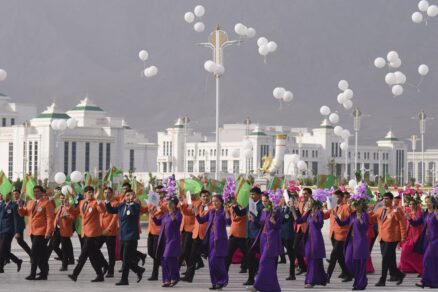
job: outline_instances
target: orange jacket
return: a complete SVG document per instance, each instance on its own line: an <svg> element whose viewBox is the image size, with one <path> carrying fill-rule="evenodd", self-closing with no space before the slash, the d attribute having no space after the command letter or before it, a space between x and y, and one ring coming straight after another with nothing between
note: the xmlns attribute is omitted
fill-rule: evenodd
<svg viewBox="0 0 438 292"><path fill-rule="evenodd" d="M181 233L182 231L189 232L193 232L196 220L195 217L195 215L190 212L187 212L187 202L186 200L180 204L180 208L182 215L182 220L180 228ZM196 202L195 200L192 202ZM184 208L184 213L183 211Z"/></svg>
<svg viewBox="0 0 438 292"><path fill-rule="evenodd" d="M229 209L231 222L230 235L237 238L246 238L247 234L247 215L243 216L238 216L234 211L232 206L230 206Z"/></svg>
<svg viewBox="0 0 438 292"><path fill-rule="evenodd" d="M105 210L105 212L100 214L100 222L102 229L102 235L105 236L117 236L118 230L118 215L109 213ZM118 198L114 197L113 196L110 200L111 206L115 207L120 204Z"/></svg>
<svg viewBox="0 0 438 292"><path fill-rule="evenodd" d="M336 241L344 241L346 240L349 229L349 225L341 226L339 226L335 219L335 216L333 216L331 210L330 210L324 213L324 219L326 219L330 218L330 225L329 238L331 239L333 235ZM347 204L344 203L340 204L336 207L336 212L340 220L345 220L350 214L349 209Z"/></svg>
<svg viewBox="0 0 438 292"><path fill-rule="evenodd" d="M378 241L393 242L405 241L406 229L406 221L400 209L395 209L392 207L387 207L387 211L383 219L381 218L384 211L385 207L381 207L374 213L372 212L370 213L371 217L376 219L378 224L378 232L379 230Z"/></svg>
<svg viewBox="0 0 438 292"><path fill-rule="evenodd" d="M153 219L151 219L155 216L158 220L159 217L160 219L163 214L163 210L158 210L158 209L153 213L148 211L153 209L153 205L149 204L144 205L146 206L141 206L140 212L143 213L148 213L148 234L155 235L159 235L160 233L160 226L156 225ZM162 205L161 201L160 204L161 205Z"/></svg>
<svg viewBox="0 0 438 292"><path fill-rule="evenodd" d="M303 216L305 212L304 211L304 206L306 202L304 200L302 196L300 199L299 197L298 208L298 209L302 216ZM296 224L296 232L302 231L300 232L305 233L306 229L306 223L301 223L303 224Z"/></svg>
<svg viewBox="0 0 438 292"><path fill-rule="evenodd" d="M58 206L55 217L53 222L53 226L55 230L58 225L59 227L61 237L71 237L73 234L73 223L76 217L74 214L70 213L70 208L72 207Z"/></svg>
<svg viewBox="0 0 438 292"><path fill-rule="evenodd" d="M91 200L84 200L80 201L79 206L75 208L72 212L75 214L80 214L82 218L82 229L81 236L92 237L98 237L102 235L102 228L100 222L100 214L106 211L104 204L102 202L98 203L95 199Z"/></svg>
<svg viewBox="0 0 438 292"><path fill-rule="evenodd" d="M196 220L194 226L192 238L195 239L199 237L202 241L203 240L205 235L208 222L201 224ZM198 212L201 217L205 216L209 211L213 207L211 203L210 203L204 207L203 206L200 200L195 202L192 202L194 207L197 208ZM192 214L193 214L191 208L186 208L186 212Z"/></svg>
<svg viewBox="0 0 438 292"><path fill-rule="evenodd" d="M53 227L54 213L54 209L52 203L48 200L42 197L38 202L34 200L29 201L26 206L18 209L20 216L29 216L28 229L29 235L40 236L48 236L52 234L54 230Z"/></svg>

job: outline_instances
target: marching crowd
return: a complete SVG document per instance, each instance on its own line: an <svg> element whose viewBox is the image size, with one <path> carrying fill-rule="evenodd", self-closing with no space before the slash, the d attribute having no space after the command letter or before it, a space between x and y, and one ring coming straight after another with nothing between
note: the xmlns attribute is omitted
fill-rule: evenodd
<svg viewBox="0 0 438 292"><path fill-rule="evenodd" d="M159 204L138 201L129 183L123 183L123 192L117 193L107 186L104 190L104 200L97 200L94 188L88 185L74 200L60 192L53 196L41 186L34 186L34 200L22 201L20 189L0 196L0 273L4 273L4 265L14 262L20 272L23 261L11 253L11 244L14 239L30 257L31 267L27 280L47 280L49 275L49 259L53 251L62 263L60 271L68 271L69 266L74 266L69 278L76 282L88 258L97 276L92 282L100 282L115 276L114 268L117 256L122 260L121 279L115 285L128 285L129 270L136 274L138 283L143 278L146 255L136 248L141 234L140 218L143 213L148 215L147 253L154 262L149 281L157 281L161 267L162 287L173 287L180 281L193 282L196 271L204 266L203 258L207 258L212 286L209 290L221 290L228 285L230 264L236 261L236 250L241 252L240 272L249 274L244 284L249 291L281 291L277 275L277 263L289 261L289 281L296 281L296 275L305 274L305 288L330 284L336 264L340 265L342 282L352 282L353 290L365 290L368 284L367 274L374 271L370 253L376 241L380 245L382 270L380 279L374 286L385 286L388 281L401 285L407 273L417 273L420 278L416 286L438 288L438 203L434 194L423 196L426 209L422 210L422 201L419 193L406 194L403 199L390 193L377 194L377 201L371 202L360 188L354 195L341 188L331 191L329 195L322 195L322 190L294 187L287 189L288 196L280 197L276 205L271 193L262 191L255 185L251 190L251 207L240 206L235 200L231 203L225 201L222 195L203 190L199 194L188 199L184 193L168 193L161 185L154 189L160 196ZM76 262L71 239L75 231L79 236L81 251ZM326 219L330 225L329 238L323 238L322 229ZM329 239L334 247L327 258L324 241ZM30 237L31 247L26 244L23 233L26 228ZM402 250L400 260L397 265L396 250L400 246ZM105 243L108 253L107 259L100 250ZM335 197L332 208L327 208L327 202ZM329 268L323 267L326 256ZM180 278L180 271L184 266L185 271Z"/></svg>

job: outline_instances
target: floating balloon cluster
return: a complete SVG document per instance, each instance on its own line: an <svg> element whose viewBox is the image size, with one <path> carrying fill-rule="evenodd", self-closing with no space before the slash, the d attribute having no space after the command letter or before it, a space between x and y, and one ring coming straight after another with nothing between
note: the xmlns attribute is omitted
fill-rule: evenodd
<svg viewBox="0 0 438 292"><path fill-rule="evenodd" d="M294 96L292 92L290 91L286 91L286 89L282 87L277 87L273 90L273 94L274 98L281 101L282 100L285 102L289 102L293 100Z"/></svg>
<svg viewBox="0 0 438 292"><path fill-rule="evenodd" d="M343 139L343 141L340 145L341 150L345 151L349 148L348 139L351 135L350 131L348 129L344 129L340 126L335 126L334 130L334 134L342 139Z"/></svg>
<svg viewBox="0 0 438 292"><path fill-rule="evenodd" d="M325 105L320 107L320 114L329 119L330 123L334 124L338 123L340 119L338 114L336 113L331 113L331 111L329 107Z"/></svg>
<svg viewBox="0 0 438 292"><path fill-rule="evenodd" d="M399 96L403 94L404 90L402 85L406 83L406 75L400 71L396 71L394 72L390 72L385 75L385 81L388 86L392 86L391 92L395 96ZM395 51L390 51L387 55L386 60L380 56L374 60L374 67L381 69L388 65L389 70L398 68L401 66L402 62L397 52Z"/></svg>
<svg viewBox="0 0 438 292"><path fill-rule="evenodd" d="M184 18L185 21L190 24L194 22L195 21L195 17L201 18L205 13L205 8L201 5L197 5L194 9L194 11L192 12L190 11L185 13ZM205 25L203 22L199 21L193 25L194 30L197 32L203 32L205 29Z"/></svg>
<svg viewBox="0 0 438 292"><path fill-rule="evenodd" d="M429 16L430 18L434 17L438 15L438 6L436 5L429 5L429 2L426 0L422 0L418 2L418 7L419 11L414 12L411 16L412 22L418 24L424 21L426 26Z"/></svg>
<svg viewBox="0 0 438 292"><path fill-rule="evenodd" d="M207 60L204 64L204 69L210 73L215 74L213 75L219 76L223 75L225 69L223 65L222 64L218 64L211 60Z"/></svg>
<svg viewBox="0 0 438 292"><path fill-rule="evenodd" d="M340 80L338 84L338 87L342 92L338 94L337 98L337 102L342 105L347 110L351 109L353 105L352 99L354 94L353 90L349 89L349 83L345 80Z"/></svg>
<svg viewBox="0 0 438 292"><path fill-rule="evenodd" d="M272 41L267 41L269 40L265 37L261 37L257 39L258 50L259 54L263 56L265 58L264 60L266 64L266 56L270 53L272 53L276 51L278 46L276 42Z"/></svg>
<svg viewBox="0 0 438 292"><path fill-rule="evenodd" d="M235 32L241 37L252 38L256 35L256 31L254 28L245 26L241 23L237 23L234 28Z"/></svg>
<svg viewBox="0 0 438 292"><path fill-rule="evenodd" d="M0 81L4 81L7 77L7 73L4 69L0 69Z"/></svg>
<svg viewBox="0 0 438 292"><path fill-rule="evenodd" d="M158 71L157 67L155 66L151 66L146 68L145 68L143 72L142 73L145 77L149 78L154 76L157 75ZM146 63L145 63L149 56L148 52L145 50L141 50L138 55L140 60L142 60L144 63L144 67L146 67Z"/></svg>

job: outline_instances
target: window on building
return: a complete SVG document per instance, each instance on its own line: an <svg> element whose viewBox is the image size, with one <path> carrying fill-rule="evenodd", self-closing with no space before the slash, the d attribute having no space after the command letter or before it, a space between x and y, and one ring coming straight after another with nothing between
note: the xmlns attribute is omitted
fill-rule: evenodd
<svg viewBox="0 0 438 292"><path fill-rule="evenodd" d="M217 154L217 152L215 148L214 150L214 156L218 155Z"/></svg>
<svg viewBox="0 0 438 292"><path fill-rule="evenodd" d="M215 172L216 166L216 162L215 160L211 160L210 163L210 171L211 173Z"/></svg>
<svg viewBox="0 0 438 292"><path fill-rule="evenodd" d="M348 158L351 158L351 151L349 151L348 154Z"/></svg>
<svg viewBox="0 0 438 292"><path fill-rule="evenodd" d="M204 157L205 155L205 149L203 149L202 154Z"/></svg>
<svg viewBox="0 0 438 292"><path fill-rule="evenodd" d="M190 152L191 154L190 150L187 150L187 156L190 156Z"/></svg>
<svg viewBox="0 0 438 292"><path fill-rule="evenodd" d="M224 173L228 173L228 161L226 160L222 160L222 172Z"/></svg>
<svg viewBox="0 0 438 292"><path fill-rule="evenodd" d="M135 153L134 149L130 149L129 156L129 169L132 171L136 170L135 169Z"/></svg>
<svg viewBox="0 0 438 292"><path fill-rule="evenodd" d="M172 156L173 154L173 147L172 142L169 142L169 156Z"/></svg>
<svg viewBox="0 0 438 292"><path fill-rule="evenodd" d="M98 148L98 165L99 175L99 179L102 179L103 167L103 143L99 143Z"/></svg>
<svg viewBox="0 0 438 292"><path fill-rule="evenodd" d="M192 158L194 155L194 149L193 148L191 152L192 156L191 154Z"/></svg>
<svg viewBox="0 0 438 292"><path fill-rule="evenodd" d="M15 119L13 118L11 118L11 126L14 126L15 124Z"/></svg>
<svg viewBox="0 0 438 292"><path fill-rule="evenodd" d="M6 118L2 118L2 127L6 127Z"/></svg>
<svg viewBox="0 0 438 292"><path fill-rule="evenodd" d="M201 160L197 163L199 163L199 172L205 172L205 161L203 160Z"/></svg>
<svg viewBox="0 0 438 292"><path fill-rule="evenodd" d="M163 151L162 155L165 156L166 156L166 141L163 141Z"/></svg>
<svg viewBox="0 0 438 292"><path fill-rule="evenodd" d="M110 143L106 143L106 169L109 169L110 168L111 160L111 145Z"/></svg>
<svg viewBox="0 0 438 292"><path fill-rule="evenodd" d="M188 160L187 163L187 172L192 173L194 169L194 161L192 160Z"/></svg>
<svg viewBox="0 0 438 292"><path fill-rule="evenodd" d="M167 171L167 163L165 162L163 162L163 172L166 173Z"/></svg>
<svg viewBox="0 0 438 292"><path fill-rule="evenodd" d="M331 156L334 157L335 157L335 143L332 142L331 145Z"/></svg>
<svg viewBox="0 0 438 292"><path fill-rule="evenodd" d="M76 170L76 159L77 149L76 151L77 142L72 142L72 151L71 166L71 170L74 171Z"/></svg>
<svg viewBox="0 0 438 292"><path fill-rule="evenodd" d="M228 149L225 149L225 156L228 156Z"/></svg>
<svg viewBox="0 0 438 292"><path fill-rule="evenodd" d="M318 156L318 151L316 149L315 154L316 159Z"/></svg>
<svg viewBox="0 0 438 292"><path fill-rule="evenodd" d="M239 173L239 169L240 165L239 164L239 160L233 160L233 172L234 174L238 174Z"/></svg>
<svg viewBox="0 0 438 292"><path fill-rule="evenodd" d="M90 144L91 143L87 142L85 144L85 171L88 172L90 171Z"/></svg>
<svg viewBox="0 0 438 292"><path fill-rule="evenodd" d="M64 174L68 174L69 151L69 143L70 142L66 141L64 143Z"/></svg>
<svg viewBox="0 0 438 292"><path fill-rule="evenodd" d="M210 149L210 156L213 156L213 149Z"/></svg>
<svg viewBox="0 0 438 292"><path fill-rule="evenodd" d="M311 171L312 169L312 174L316 176L317 174L318 176L318 162L314 162L316 161L312 162Z"/></svg>
<svg viewBox="0 0 438 292"><path fill-rule="evenodd" d="M172 162L169 162L169 172L172 172L172 168L173 166Z"/></svg>
<svg viewBox="0 0 438 292"><path fill-rule="evenodd" d="M224 156L224 149L221 149L221 155Z"/></svg>
<svg viewBox="0 0 438 292"><path fill-rule="evenodd" d="M33 158L34 164L34 174L37 174L38 172L38 141L35 141L34 144L34 160Z"/></svg>
<svg viewBox="0 0 438 292"><path fill-rule="evenodd" d="M201 156L201 149L199 149L198 154L198 156Z"/></svg>
<svg viewBox="0 0 438 292"><path fill-rule="evenodd" d="M11 181L13 178L13 145L15 145L11 142L10 141L8 145L9 150L8 155L8 176Z"/></svg>
<svg viewBox="0 0 438 292"><path fill-rule="evenodd" d="M373 166L373 174L376 175L380 175L379 172L379 165L378 163L374 163Z"/></svg>
<svg viewBox="0 0 438 292"><path fill-rule="evenodd" d="M359 151L357 154L358 159L360 159L360 155L361 156Z"/></svg>
<svg viewBox="0 0 438 292"><path fill-rule="evenodd" d="M32 149L33 145L33 144L30 140L30 142L28 142L28 173L31 174L32 174L32 159L33 157L32 153L33 147Z"/></svg>

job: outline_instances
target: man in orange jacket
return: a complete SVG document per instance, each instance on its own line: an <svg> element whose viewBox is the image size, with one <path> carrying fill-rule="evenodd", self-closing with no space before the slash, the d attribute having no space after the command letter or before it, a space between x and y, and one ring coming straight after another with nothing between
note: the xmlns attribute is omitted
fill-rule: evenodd
<svg viewBox="0 0 438 292"><path fill-rule="evenodd" d="M306 223L301 224L296 224L295 229L295 234L294 243L293 247L296 253L296 257L298 261L299 270L296 276L304 273L307 271L306 264L304 260L304 236L306 229ZM311 197L311 193L310 193L308 188L304 188L302 191L302 197L299 198L298 205L298 210L301 215L304 215L306 211L310 208L309 198Z"/></svg>
<svg viewBox="0 0 438 292"><path fill-rule="evenodd" d="M184 261L187 266L189 259L192 245L193 241L193 232L196 219L194 215L190 212L182 213L182 220L180 228L181 234L181 240L182 242L181 247L182 251L179 260L180 267ZM185 199L184 195L179 196L180 206L184 204L187 205Z"/></svg>
<svg viewBox="0 0 438 292"><path fill-rule="evenodd" d="M380 245L382 257L382 274L380 279L374 286L385 286L388 270L392 270L391 274L397 279L397 285L400 285L403 281L405 274L398 270L396 263L396 248L399 242L404 242L406 233L406 224L402 212L396 208L393 208L393 193L388 192L383 195L384 201L384 206L379 208L375 213L370 212L370 217L377 220L379 229L378 240L380 241Z"/></svg>
<svg viewBox="0 0 438 292"><path fill-rule="evenodd" d="M248 251L247 240L246 241L247 233L247 214L248 208L242 208L236 203L235 203L226 210L230 215L231 223L229 240L228 241L228 251L226 261L226 267L228 271L232 261L232 258L238 247L243 255L241 267L241 273L246 273L245 268L245 262L247 258Z"/></svg>
<svg viewBox="0 0 438 292"><path fill-rule="evenodd" d="M94 195L94 188L90 186L84 187L85 200L81 200L78 207L73 210L74 214L78 214L79 213L82 218L82 235L84 242L77 264L72 274L68 275L72 280L76 282L79 275L88 258L90 258L90 261L96 273L97 277L90 282L103 282L104 280L105 268L100 258L103 257L99 249L97 240L102 234L102 229L100 223L100 214L104 213L106 209L103 203L95 200Z"/></svg>
<svg viewBox="0 0 438 292"><path fill-rule="evenodd" d="M45 197L43 186L38 185L33 188L35 200L30 200L25 207L23 201L19 201L19 207L18 212L20 216L29 216L28 231L32 241L31 254L31 268L30 275L25 279L30 280L47 280L49 267L47 254L48 250L47 244L53 232L54 211L52 203ZM36 272L38 266L41 272L40 276L36 277Z"/></svg>

